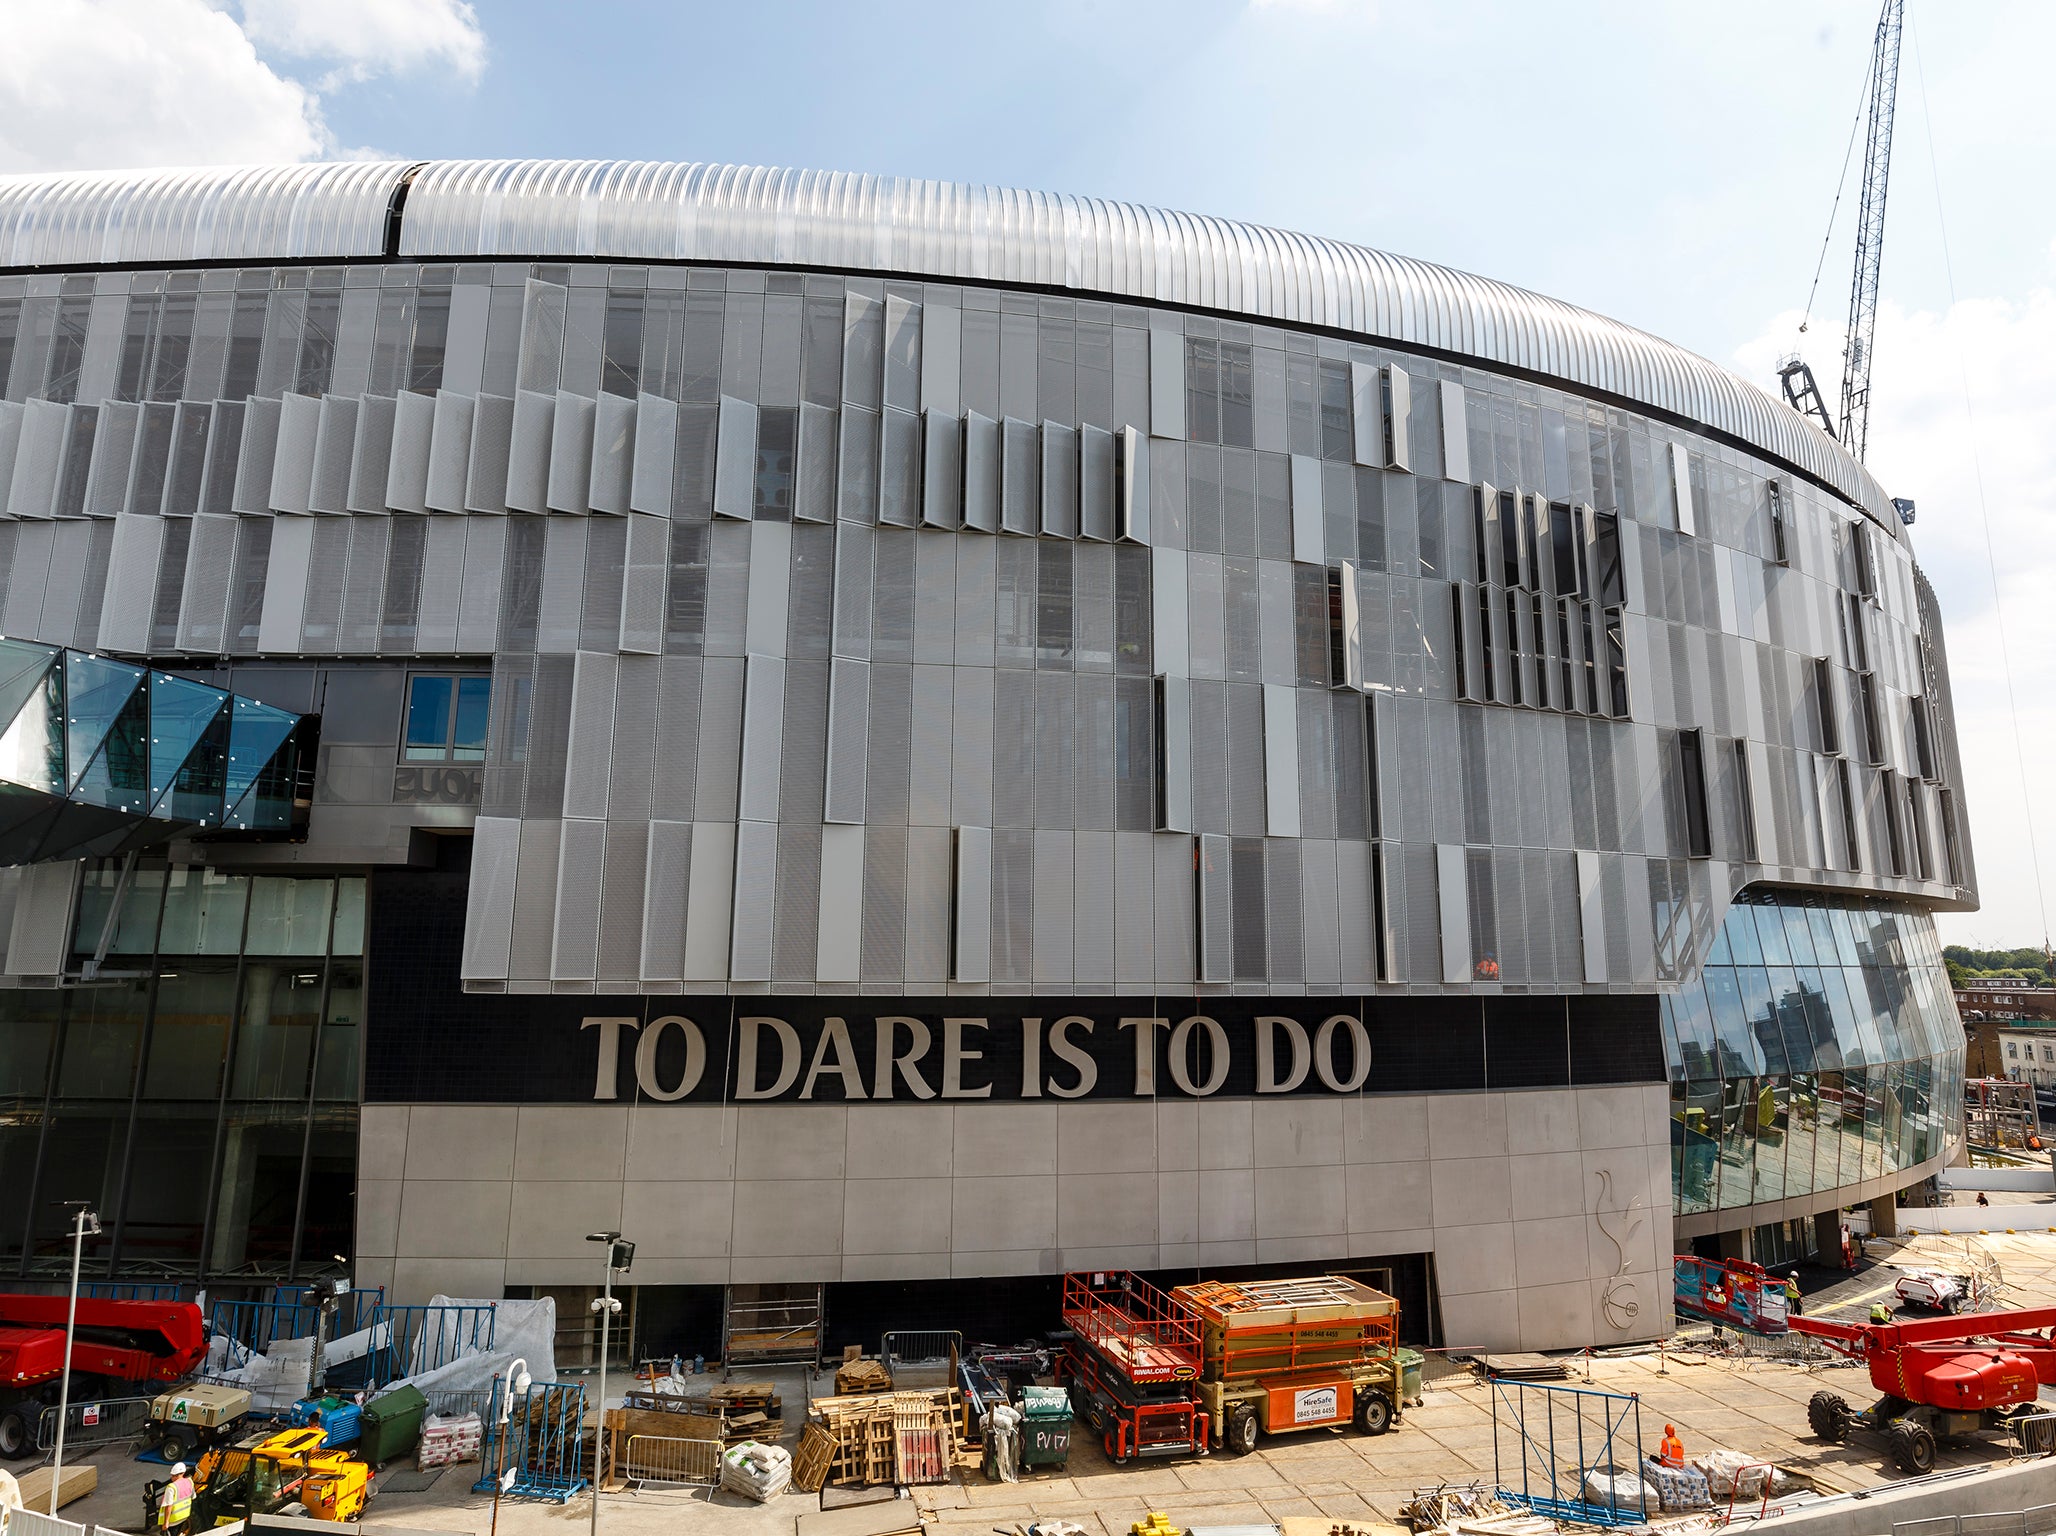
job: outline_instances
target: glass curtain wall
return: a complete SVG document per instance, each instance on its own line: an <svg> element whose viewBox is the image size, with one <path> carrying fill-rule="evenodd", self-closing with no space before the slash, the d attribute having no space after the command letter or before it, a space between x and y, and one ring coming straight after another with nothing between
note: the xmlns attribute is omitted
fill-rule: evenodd
<svg viewBox="0 0 2056 1536"><path fill-rule="evenodd" d="M1671 1082L1673 1182L1676 1213L1681 1216L1821 1194L1916 1166L1939 1153L1959 1126L1965 1043L1930 915L1881 903L1807 901L1788 895L1747 894L1731 906L1698 979L1663 1000L1664 1036Z"/></svg>
<svg viewBox="0 0 2056 1536"><path fill-rule="evenodd" d="M108 861L85 872L73 947L81 962L106 948L95 982L58 990L0 990L0 1272L54 1273L68 1264L63 1201L90 1200L111 1237L87 1261L105 1275L193 1278L296 1278L327 1267L350 1248L362 1017L365 878L306 877L230 874L199 867L137 868L123 893L118 863Z"/></svg>

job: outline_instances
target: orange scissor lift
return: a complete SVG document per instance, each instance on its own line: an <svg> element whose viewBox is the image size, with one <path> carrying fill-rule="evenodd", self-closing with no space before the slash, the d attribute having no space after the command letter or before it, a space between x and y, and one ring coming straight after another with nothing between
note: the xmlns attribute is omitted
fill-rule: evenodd
<svg viewBox="0 0 2056 1536"><path fill-rule="evenodd" d="M1174 1288L1170 1300L1188 1307L1201 1320L1201 1369L1197 1395L1218 1441L1236 1455L1253 1451L1260 1435L1354 1423L1363 1434L1381 1434L1398 1419L1403 1393L1397 1350L1398 1303L1391 1296L1343 1276L1323 1275L1280 1279L1199 1282Z"/></svg>
<svg viewBox="0 0 2056 1536"><path fill-rule="evenodd" d="M1127 1270L1066 1274L1063 1285L1061 1316L1073 1335L1059 1361L1059 1383L1070 1387L1076 1413L1102 1435L1107 1456L1117 1464L1143 1457L1207 1454L1210 1421L1197 1400L1202 1352L1200 1317L1193 1309Z"/></svg>

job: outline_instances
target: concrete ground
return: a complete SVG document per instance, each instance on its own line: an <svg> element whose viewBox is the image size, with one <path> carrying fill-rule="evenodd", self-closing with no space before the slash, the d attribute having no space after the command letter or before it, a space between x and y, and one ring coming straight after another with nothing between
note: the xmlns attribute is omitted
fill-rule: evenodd
<svg viewBox="0 0 2056 1536"><path fill-rule="evenodd" d="M916 1490L912 1498L824 1511L816 1497L789 1492L762 1506L711 1490L609 1493L601 1500L600 1523L616 1536L709 1532L730 1536L868 1536L920 1527L931 1536L980 1536L1038 1519L1076 1520L1090 1536L1119 1536L1151 1509L1184 1524L1287 1523L1290 1536L1346 1521L1361 1527L1391 1522L1414 1492L1442 1485L1515 1480L1521 1455L1504 1394L1467 1374L1442 1380L1384 1437L1325 1431L1267 1439L1254 1454L1115 1467L1081 1435L1063 1472L992 1485L968 1464L955 1485ZM1572 1384L1635 1396L1643 1448L1653 1451L1667 1421L1676 1425L1689 1454L1721 1447L1807 1474L1825 1491L1858 1490L1892 1482L1897 1476L1874 1436L1831 1447L1814 1441L1806 1424L1806 1401L1818 1390L1836 1391L1861 1408L1873 1397L1863 1370L1850 1366L1801 1365L1760 1353L1737 1357L1707 1351L1708 1329L1688 1329L1665 1350L1573 1361ZM1801 1271L1808 1314L1862 1320L1875 1300L1889 1299L1900 1268L1963 1266L1964 1238L1927 1236L1871 1245L1874 1261L1854 1276L1817 1268ZM449 1469L423 1493L379 1486L365 1523L367 1536L433 1531L483 1536L494 1527L491 1499L468 1492L478 1470L474 1463ZM2056 1305L2056 1234L2038 1232L1977 1238L2002 1269L2004 1306ZM105 1450L92 1458L102 1474L98 1493L63 1510L65 1518L131 1531L139 1529L141 1484L163 1471ZM570 1536L591 1521L590 1498L564 1506L502 1501L495 1530L509 1536ZM2004 1460L2004 1444L1976 1441L1943 1447L1943 1468ZM801 1381L783 1379L789 1446L801 1425ZM381 1486L406 1477L398 1467L380 1475Z"/></svg>

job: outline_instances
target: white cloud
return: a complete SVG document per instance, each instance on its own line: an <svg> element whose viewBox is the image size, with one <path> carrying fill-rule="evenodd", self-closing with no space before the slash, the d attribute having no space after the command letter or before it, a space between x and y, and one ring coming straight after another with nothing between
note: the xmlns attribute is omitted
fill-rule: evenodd
<svg viewBox="0 0 2056 1536"><path fill-rule="evenodd" d="M485 65L485 39L472 6L463 0L242 0L245 32L257 46L291 57L334 62L342 78L363 79L376 74L439 66L451 69L467 80L475 80Z"/></svg>
<svg viewBox="0 0 2056 1536"><path fill-rule="evenodd" d="M0 17L8 42L0 51L0 170L18 171L155 164L194 164L305 159L321 151L326 137L316 96L297 81L282 77L263 62L234 18L199 0L0 0Z"/></svg>
<svg viewBox="0 0 2056 1536"><path fill-rule="evenodd" d="M2045 793L2056 754L2056 518L2056 292L2037 287L2022 300L1967 299L1940 313L1882 306L1878 317L1868 463L1891 493L1918 502L1913 548L1942 608L1983 910L1942 920L1945 939L2009 945L2040 942L2056 898L2056 802ZM1775 393L1774 359L1788 349L1798 317L1786 314L1735 355L1739 368ZM1832 405L1838 394L1839 334L1815 327L1806 350ZM2029 796L2033 796L2034 838L2029 842Z"/></svg>
<svg viewBox="0 0 2056 1536"><path fill-rule="evenodd" d="M472 7L461 0L240 0L240 19L227 0L0 0L0 172L289 161L347 156L323 120L322 93L375 76L434 68L474 81L485 65L485 40ZM311 64L323 73L304 79L274 59Z"/></svg>

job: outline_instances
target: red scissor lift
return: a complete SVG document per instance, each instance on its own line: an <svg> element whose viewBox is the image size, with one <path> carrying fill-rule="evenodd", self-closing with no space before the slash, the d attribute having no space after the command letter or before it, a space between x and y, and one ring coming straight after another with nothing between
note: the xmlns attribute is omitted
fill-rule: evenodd
<svg viewBox="0 0 2056 1536"><path fill-rule="evenodd" d="M1063 1286L1061 1316L1073 1335L1059 1362L1059 1380L1070 1388L1077 1413L1102 1435L1106 1454L1117 1464L1139 1457L1207 1454L1209 1419L1197 1400L1202 1351L1200 1318L1193 1309L1128 1271L1066 1274Z"/></svg>

